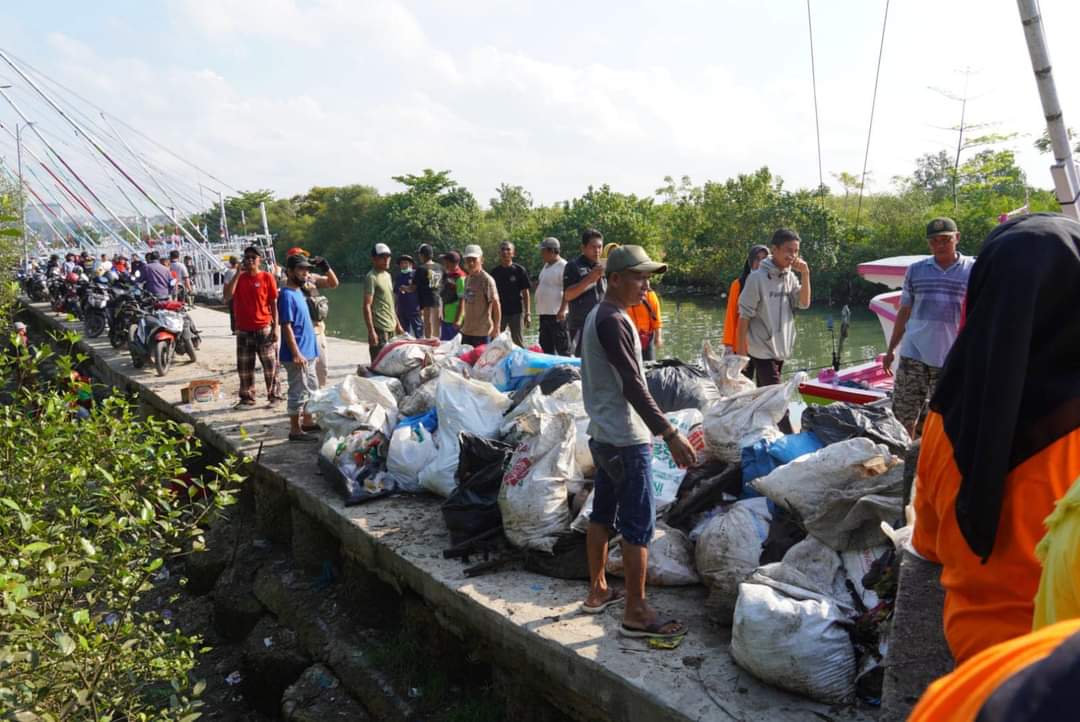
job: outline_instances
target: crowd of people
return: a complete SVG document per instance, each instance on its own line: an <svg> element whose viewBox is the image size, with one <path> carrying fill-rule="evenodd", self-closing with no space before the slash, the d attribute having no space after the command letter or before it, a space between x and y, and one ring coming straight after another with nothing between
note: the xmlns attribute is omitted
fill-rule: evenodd
<svg viewBox="0 0 1080 722"><path fill-rule="evenodd" d="M1080 625L1066 620L1080 614L1080 533L1067 533L1080 507L1080 334L1080 225L1059 215L1037 214L1002 223L985 241L977 259L960 254L958 226L949 218L932 219L926 229L929 256L907 267L897 317L882 363L894 375L893 414L921 444L914 500L916 519L911 544L914 552L943 566L945 638L960 669L933 686L913 719L955 719L940 714L962 689L971 692L973 675L984 682L964 705L983 704L1009 678L1063 650L1074 670L1080 662ZM645 384L644 367L663 345L661 304L650 279L667 269L636 246L605 246L600 230L586 229L575 257L564 259L560 240L546 237L539 246L543 262L535 282L516 260L514 243L500 243L497 262L487 267L478 244L438 254L427 243L395 260L386 244L375 244L363 283L363 309L371 358L400 333L483 346L504 330L521 347L536 311L540 346L545 353L580 356L590 445L598 469L587 545L591 579L583 610L594 613L624 602L622 634L668 638L686 633L686 624L659 616L645 601L645 573L655 514L649 462L652 438L663 437L677 463L690 465L695 457L685 437L660 413ZM288 251L281 276L264 269L263 251L253 246L231 262L223 293L233 319L242 406L255 404L255 360L260 359L269 401L286 401L291 440L308 441L318 429L303 407L313 391L327 384L325 328L327 300L319 291L339 284L328 262L296 247ZM745 374L761 386L777 384L795 345L795 314L811 303L811 273L797 231L780 228L766 245L750 245L742 273L729 286L723 342L729 352L748 357ZM174 250L169 259L132 260L150 292L166 294L178 287L190 290L190 270ZM604 569L611 534L620 534L626 582L622 591L608 587ZM115 269L126 267L127 258L91 259L84 253L62 263ZM1048 582L1043 560L1056 559L1058 575ZM286 366L287 392L280 392L278 366ZM1051 513L1056 537L1041 542ZM997 664L1003 654L1026 664ZM1006 701L1017 704L1015 688ZM786 416L780 429L792 431Z"/></svg>

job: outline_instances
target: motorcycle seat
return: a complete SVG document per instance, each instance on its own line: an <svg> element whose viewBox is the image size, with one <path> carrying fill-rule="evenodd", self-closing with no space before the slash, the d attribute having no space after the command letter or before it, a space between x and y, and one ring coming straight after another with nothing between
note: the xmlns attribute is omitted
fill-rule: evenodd
<svg viewBox="0 0 1080 722"><path fill-rule="evenodd" d="M166 301L159 301L155 303L154 308L158 310L179 311L183 310L184 306L183 302L172 300Z"/></svg>

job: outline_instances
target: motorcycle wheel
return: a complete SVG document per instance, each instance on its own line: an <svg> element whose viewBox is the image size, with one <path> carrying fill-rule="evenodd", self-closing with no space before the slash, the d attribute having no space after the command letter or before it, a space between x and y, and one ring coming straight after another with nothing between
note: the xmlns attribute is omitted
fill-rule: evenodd
<svg viewBox="0 0 1080 722"><path fill-rule="evenodd" d="M153 359L156 372L158 376L164 376L168 371L172 363L173 349L173 343L170 341L162 340L155 342L153 349Z"/></svg>
<svg viewBox="0 0 1080 722"><path fill-rule="evenodd" d="M141 355L137 349L137 345L134 340L137 330L136 324L132 324L129 328L128 333L128 348L130 352L134 368L141 369L145 364L146 359Z"/></svg>
<svg viewBox="0 0 1080 722"><path fill-rule="evenodd" d="M118 350L126 346L127 338L118 322L114 326L116 327L110 326L109 333L109 340L112 347Z"/></svg>
<svg viewBox="0 0 1080 722"><path fill-rule="evenodd" d="M85 319L85 325L86 335L90 338L95 338L99 336L105 331L106 325L106 320L104 316L98 313L89 313Z"/></svg>

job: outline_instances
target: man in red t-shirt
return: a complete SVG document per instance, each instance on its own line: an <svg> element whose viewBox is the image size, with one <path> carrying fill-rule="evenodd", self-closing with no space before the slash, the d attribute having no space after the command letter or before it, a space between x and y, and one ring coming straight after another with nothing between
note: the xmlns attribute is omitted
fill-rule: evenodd
<svg viewBox="0 0 1080 722"><path fill-rule="evenodd" d="M224 286L223 295L226 305L231 301L235 319L237 346L237 368L240 379L239 397L241 405L255 405L255 358L259 359L262 367L270 404L282 400L279 391L277 375L277 342L278 338L277 285L273 274L261 269L262 253L256 246L250 246L244 250L240 271Z"/></svg>

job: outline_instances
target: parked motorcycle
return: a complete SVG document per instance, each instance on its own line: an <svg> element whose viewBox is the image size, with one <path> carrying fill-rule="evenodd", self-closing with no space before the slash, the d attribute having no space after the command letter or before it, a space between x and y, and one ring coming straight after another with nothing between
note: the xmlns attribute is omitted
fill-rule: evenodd
<svg viewBox="0 0 1080 722"><path fill-rule="evenodd" d="M158 376L164 376L171 366L176 354L186 354L193 364L197 359L197 349L201 342L201 336L185 309L184 303L177 301L158 301L151 312L141 314L135 323L130 326L128 337L128 347L135 368L141 368L151 360Z"/></svg>
<svg viewBox="0 0 1080 722"><path fill-rule="evenodd" d="M100 278L86 285L82 298L81 307L86 334L90 338L95 338L99 336L105 331L108 324L108 316L106 310L111 295L107 280Z"/></svg>
<svg viewBox="0 0 1080 722"><path fill-rule="evenodd" d="M130 328L142 314L153 311L153 300L147 302L146 297L139 287L130 284L120 283L114 287L110 298L106 306L106 312L109 322L109 342L115 350L126 346Z"/></svg>

